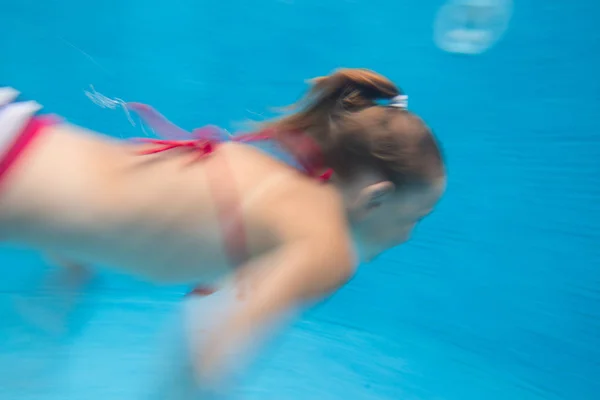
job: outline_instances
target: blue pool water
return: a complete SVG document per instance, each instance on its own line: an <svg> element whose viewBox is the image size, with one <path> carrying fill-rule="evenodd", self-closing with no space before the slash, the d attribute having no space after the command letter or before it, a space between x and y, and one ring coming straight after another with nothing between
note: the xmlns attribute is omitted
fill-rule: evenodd
<svg viewBox="0 0 600 400"><path fill-rule="evenodd" d="M0 84L12 85L73 122L121 137L139 134L121 112L98 108L83 95L90 84L106 95L152 104L188 129L211 122L234 128L233 122L265 117L269 107L291 103L304 89L303 80L343 66L372 68L389 76L409 93L412 108L430 122L443 142L449 169L449 191L435 214L420 226L413 242L393 250L372 265L366 266L344 290L300 319L266 351L232 394L234 399L537 400L590 400L599 398L600 388L600 159L600 32L597 27L600 5L597 1L517 0L508 31L498 44L481 55L465 56L442 52L433 42L433 20L443 1L339 0L205 0L146 1L0 0ZM50 266L36 253L4 247L0 251L0 400L186 399L160 395L177 371L176 327L183 288L159 288L106 272L85 297L67 336L59 339L43 335L18 317L14 305L56 301L38 282Z"/></svg>

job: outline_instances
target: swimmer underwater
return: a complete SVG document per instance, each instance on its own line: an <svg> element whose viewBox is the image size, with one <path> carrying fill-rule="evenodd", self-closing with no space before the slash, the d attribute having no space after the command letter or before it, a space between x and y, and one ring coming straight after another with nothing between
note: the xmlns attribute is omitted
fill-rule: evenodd
<svg viewBox="0 0 600 400"><path fill-rule="evenodd" d="M144 142L115 139L38 113L42 106L32 101L17 102L17 90L0 87L0 239L89 264L106 265L156 283L210 284L227 276L238 276L252 288L243 302L209 334L201 356L194 360L199 377L210 379L223 375L232 349L241 347L286 313L332 294L352 277L358 264L408 240L415 225L431 212L445 191L446 173L440 149L429 127L407 108L406 97L389 79L367 69L338 69L330 75L311 80L311 88L292 113L264 123L257 133L226 141L207 136L194 140ZM294 168L246 142L270 140L299 161L301 168ZM160 130L160 122L152 108L133 103L130 108Z"/></svg>

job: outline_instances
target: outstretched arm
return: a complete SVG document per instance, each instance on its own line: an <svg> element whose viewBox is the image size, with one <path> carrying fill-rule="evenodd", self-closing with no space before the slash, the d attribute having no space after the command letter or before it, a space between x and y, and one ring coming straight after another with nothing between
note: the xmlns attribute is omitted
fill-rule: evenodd
<svg viewBox="0 0 600 400"><path fill-rule="evenodd" d="M292 312L312 301L317 301L330 294L344 284L353 274L355 261L347 243L337 243L333 240L322 240L310 239L288 245L244 267L247 271L245 279L251 282L252 291L248 293L245 300L234 309L216 328L209 332L195 361L200 381L216 384L236 364L266 335L271 327L280 322Z"/></svg>

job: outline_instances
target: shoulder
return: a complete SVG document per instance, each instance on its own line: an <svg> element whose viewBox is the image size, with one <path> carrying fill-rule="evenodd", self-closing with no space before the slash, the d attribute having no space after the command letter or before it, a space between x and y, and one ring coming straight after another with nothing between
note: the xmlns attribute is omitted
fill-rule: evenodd
<svg viewBox="0 0 600 400"><path fill-rule="evenodd" d="M341 196L335 188L300 173L289 166L263 152L241 144L229 144L223 148L235 171L244 201L246 218L255 232L270 232L278 244L300 242L329 257L336 253L339 259L345 258L349 261L354 256L354 252L344 205ZM353 264L353 260L347 262Z"/></svg>
<svg viewBox="0 0 600 400"><path fill-rule="evenodd" d="M296 232L307 231L324 235L339 231L348 232L348 227L346 213L342 199L338 192L328 185L318 182L314 179L296 173L283 175L277 189L264 199L263 212L268 213L264 217L273 222L284 221L279 231L286 236L296 236Z"/></svg>
<svg viewBox="0 0 600 400"><path fill-rule="evenodd" d="M345 266L354 266L356 258L346 214L342 199L338 192L330 186L318 183L313 179L301 177L286 183L284 188L277 194L265 200L262 205L262 216L270 225L279 238L287 243L294 242L302 243L306 248L310 248L316 257L322 258L324 263Z"/></svg>

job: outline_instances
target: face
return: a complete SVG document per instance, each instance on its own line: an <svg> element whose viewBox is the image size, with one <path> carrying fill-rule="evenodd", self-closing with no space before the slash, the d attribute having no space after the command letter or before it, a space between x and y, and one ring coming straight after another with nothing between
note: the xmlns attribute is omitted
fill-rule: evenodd
<svg viewBox="0 0 600 400"><path fill-rule="evenodd" d="M441 180L426 187L407 191L400 194L391 193L387 195L378 194L376 188L374 193L367 191L366 196L375 201L366 201L364 207L364 212L361 217L356 219L353 228L356 243L363 261L370 261L384 251L401 244L410 239L412 231L421 220L431 213L445 190L445 179Z"/></svg>

